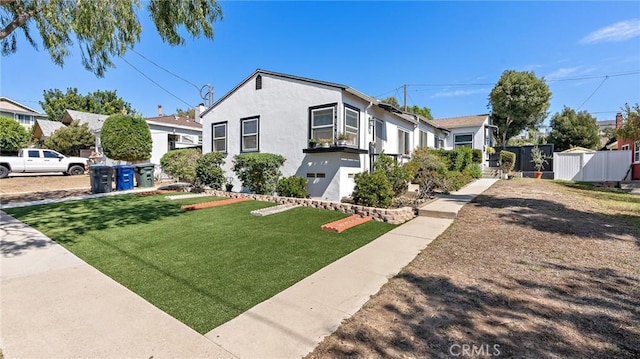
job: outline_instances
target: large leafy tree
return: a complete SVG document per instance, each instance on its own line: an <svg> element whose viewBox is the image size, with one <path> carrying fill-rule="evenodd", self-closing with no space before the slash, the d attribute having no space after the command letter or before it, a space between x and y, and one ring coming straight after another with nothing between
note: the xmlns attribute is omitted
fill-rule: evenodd
<svg viewBox="0 0 640 359"><path fill-rule="evenodd" d="M417 114L432 121L433 118L430 109L427 107L420 107L415 105L407 108L407 112ZM402 109L402 107L394 96L389 96L381 101L385 103L390 104L399 109Z"/></svg>
<svg viewBox="0 0 640 359"><path fill-rule="evenodd" d="M523 71L506 70L502 75L492 90L489 97L489 107L493 124L497 125L501 136L501 143L504 149L509 139L525 129L537 127L547 115L551 94L548 86L543 78L537 78L533 72Z"/></svg>
<svg viewBox="0 0 640 359"><path fill-rule="evenodd" d="M146 160L151 157L152 145L152 140L149 126L143 118L138 116L122 115L112 115L106 119L102 127L100 135L101 142L104 153L107 157L116 160L134 162Z"/></svg>
<svg viewBox="0 0 640 359"><path fill-rule="evenodd" d="M562 151L576 146L592 149L597 149L600 143L599 132L599 128L594 117L585 111L578 112L568 107L564 107L562 111L553 115L551 122L551 132L548 138L548 142L554 144L554 151Z"/></svg>
<svg viewBox="0 0 640 359"><path fill-rule="evenodd" d="M26 146L30 138L30 135L25 128L12 118L0 117L0 151L15 151Z"/></svg>
<svg viewBox="0 0 640 359"><path fill-rule="evenodd" d="M90 0L86 1L70 0L0 0L0 44L3 56L16 52L18 43L16 30L20 29L28 43L37 48L32 31L35 27L41 38L43 47L48 51L53 62L62 66L65 58L71 53L70 49L76 41L81 52L82 62L86 69L102 77L106 69L113 66L112 58L124 56L127 50L140 40L142 28L136 13L141 7L140 0ZM174 46L183 44L185 33L194 37L204 36L213 39L214 32L212 23L222 18L222 11L216 0L150 0L145 2L148 11L162 40Z"/></svg>
<svg viewBox="0 0 640 359"><path fill-rule="evenodd" d="M623 111L624 122L623 126L617 131L618 135L625 139L640 139L640 106L637 102L635 105L631 106L629 104L625 104L624 113Z"/></svg>
<svg viewBox="0 0 640 359"><path fill-rule="evenodd" d="M77 156L80 154L80 150L88 148L95 144L95 136L90 131L86 123L80 125L78 121L74 121L68 126L57 129L51 136L45 140L45 147L51 149L55 150L65 155L72 156Z"/></svg>
<svg viewBox="0 0 640 359"><path fill-rule="evenodd" d="M40 104L51 121L61 121L65 110L68 109L106 115L110 115L120 113L124 110L129 114L137 113L132 107L130 103L118 96L116 91L104 90L106 91L99 90L83 95L79 93L77 88L67 88L66 93L58 89L53 89L45 90L43 95L44 101L40 101Z"/></svg>

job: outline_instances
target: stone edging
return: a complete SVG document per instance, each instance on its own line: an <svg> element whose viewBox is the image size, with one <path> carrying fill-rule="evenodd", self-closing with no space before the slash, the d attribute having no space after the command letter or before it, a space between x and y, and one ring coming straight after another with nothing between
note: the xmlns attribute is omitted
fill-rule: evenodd
<svg viewBox="0 0 640 359"><path fill-rule="evenodd" d="M361 216L370 216L376 221L394 224L401 224L415 217L416 215L414 209L410 207L405 207L394 209L387 209L363 206L351 204L313 199L284 197L276 196L254 194L230 192L215 190L206 190L206 193L216 196L222 197L241 198L247 198L260 201L271 202L282 204L296 204L307 207L338 211L344 213L357 214Z"/></svg>

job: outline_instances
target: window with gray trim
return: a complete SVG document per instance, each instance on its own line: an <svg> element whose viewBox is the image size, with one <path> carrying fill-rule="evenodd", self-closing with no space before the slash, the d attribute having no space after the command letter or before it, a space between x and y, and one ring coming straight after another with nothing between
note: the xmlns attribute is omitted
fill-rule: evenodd
<svg viewBox="0 0 640 359"><path fill-rule="evenodd" d="M420 130L419 131L419 148L427 148L428 146L428 133L424 131Z"/></svg>
<svg viewBox="0 0 640 359"><path fill-rule="evenodd" d="M344 133L350 138L346 141L349 145L359 146L359 120L360 112L356 109L349 107L345 105L345 116Z"/></svg>
<svg viewBox="0 0 640 359"><path fill-rule="evenodd" d="M317 140L324 139L328 139L334 141L335 113L335 106L328 106L326 107L314 108L310 110L311 121L310 128L311 130L310 137Z"/></svg>
<svg viewBox="0 0 640 359"><path fill-rule="evenodd" d="M227 152L227 122L222 122L220 123L216 123L212 124L212 151L217 152Z"/></svg>
<svg viewBox="0 0 640 359"><path fill-rule="evenodd" d="M241 119L241 152L255 152L259 150L259 117L252 117L252 118Z"/></svg>
<svg viewBox="0 0 640 359"><path fill-rule="evenodd" d="M471 134L457 134L455 135L454 136L454 148L463 147L469 147L471 148L473 144L473 135Z"/></svg>
<svg viewBox="0 0 640 359"><path fill-rule="evenodd" d="M406 131L399 129L398 132L399 154L409 155L411 151L410 142L410 133Z"/></svg>

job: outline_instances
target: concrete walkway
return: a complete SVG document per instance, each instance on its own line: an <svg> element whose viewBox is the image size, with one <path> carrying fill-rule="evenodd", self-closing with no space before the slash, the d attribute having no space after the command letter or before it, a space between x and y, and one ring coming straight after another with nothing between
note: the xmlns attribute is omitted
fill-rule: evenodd
<svg viewBox="0 0 640 359"><path fill-rule="evenodd" d="M282 292L202 336L87 264L39 232L0 212L1 257L0 270L0 344L5 358L84 357L121 358L127 357L146 358L298 358L313 350L318 343L337 328L342 320L352 315L392 277L453 222L450 218L419 217L398 227L365 246L331 264ZM457 211L466 203L496 182L482 179L475 182L456 193L455 208L438 200L428 203L436 209L440 206Z"/></svg>
<svg viewBox="0 0 640 359"><path fill-rule="evenodd" d="M412 260L433 240L439 236L454 220L450 218L418 217L398 227L363 247L329 265L266 301L255 306L241 315L207 333L207 337L239 358L298 358L307 354L315 348L323 338L335 331L342 321L357 312L390 278L394 276ZM496 179L479 179L454 194L429 203L425 209L433 207L435 212L445 210L449 213L458 212L464 205L495 183Z"/></svg>

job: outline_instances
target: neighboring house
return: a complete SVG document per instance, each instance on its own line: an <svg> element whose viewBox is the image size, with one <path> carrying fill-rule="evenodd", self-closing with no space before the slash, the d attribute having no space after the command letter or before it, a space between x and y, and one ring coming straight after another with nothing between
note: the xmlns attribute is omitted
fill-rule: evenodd
<svg viewBox="0 0 640 359"><path fill-rule="evenodd" d="M484 160L483 165L487 165L488 158L486 154L486 147L493 147L495 143L494 131L498 130L496 126L491 124L490 116L486 114L481 115L467 116L438 119L432 121L437 125L451 130L449 136L444 139L444 148L450 149L464 146L482 150Z"/></svg>
<svg viewBox="0 0 640 359"><path fill-rule="evenodd" d="M145 119L150 128L152 139L152 156L148 162L156 164L156 172L158 175L161 171L159 165L160 159L164 154L170 150L180 148L197 147L201 146L202 140L202 125L193 119L182 118L174 116L162 116L161 109L159 105L159 116ZM105 120L110 116L96 114L73 110L66 110L62 122L67 125L76 120L81 124L87 123L89 129L96 137L96 152L99 163L114 164L114 161L104 156L101 144L100 137L101 128Z"/></svg>
<svg viewBox="0 0 640 359"><path fill-rule="evenodd" d="M202 124L193 119L175 116L173 115L163 116L162 111L162 107L158 106L158 117L150 117L145 119L150 128L153 142L152 155L150 162L159 165L161 157L167 152L174 149L187 148L193 147L200 148L202 145ZM157 166L157 173L161 169ZM200 111L205 110L199 108ZM201 118L196 116L198 120Z"/></svg>
<svg viewBox="0 0 640 359"><path fill-rule="evenodd" d="M29 129L35 124L37 119L47 119L48 116L22 104L5 97L0 97L0 117L5 117L14 119L27 129Z"/></svg>
<svg viewBox="0 0 640 359"><path fill-rule="evenodd" d="M110 165L114 164L114 161L104 156L100 139L100 132L104 122L108 116L80 111L66 109L61 122L68 126L74 121L78 121L80 125L85 124L86 123L89 130L95 137L95 149L96 153L95 156L98 163Z"/></svg>
<svg viewBox="0 0 640 359"><path fill-rule="evenodd" d="M631 165L630 178L633 180L640 180L640 138L632 139L626 139L620 137L617 141L618 150L631 150ZM617 113L616 118L616 129L622 128L623 124L623 117L621 113Z"/></svg>
<svg viewBox="0 0 640 359"><path fill-rule="evenodd" d="M237 190L240 183L231 170L233 155L256 152L280 154L287 159L282 169L283 176L297 175L308 179L307 189L311 197L337 200L351 194L355 185L354 174L369 170L377 155L383 152L392 155L401 161L406 161L414 149L421 147L437 147L448 134L448 130L417 115L409 114L345 85L261 70L257 70L217 101L201 115L203 128L203 152L219 151L226 154L224 169L228 175L232 176ZM308 143L309 138L336 140L337 136L344 133L350 137L346 145L327 148L309 148Z"/></svg>
<svg viewBox="0 0 640 359"><path fill-rule="evenodd" d="M42 145L46 139L50 137L57 129L61 128L66 127L62 122L57 121L53 121L41 119L37 119L34 126L33 131L32 137L38 141Z"/></svg>

